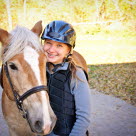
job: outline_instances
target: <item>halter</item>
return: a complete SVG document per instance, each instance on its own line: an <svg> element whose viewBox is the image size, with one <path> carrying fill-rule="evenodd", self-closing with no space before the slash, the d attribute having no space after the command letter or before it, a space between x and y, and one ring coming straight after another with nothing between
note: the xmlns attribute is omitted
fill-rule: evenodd
<svg viewBox="0 0 136 136"><path fill-rule="evenodd" d="M24 94L20 96L16 90L15 90L11 81L11 80L8 69L7 62L4 64L2 65L4 65L4 69L8 80L12 91L14 96L14 99L16 103L17 107L22 114L23 118L25 118L28 122L29 124L28 114L26 110L24 109L23 102L27 97L31 95L40 91L44 91L42 90L47 91L48 90L47 86L43 85L37 86L33 88L32 88L24 93Z"/></svg>

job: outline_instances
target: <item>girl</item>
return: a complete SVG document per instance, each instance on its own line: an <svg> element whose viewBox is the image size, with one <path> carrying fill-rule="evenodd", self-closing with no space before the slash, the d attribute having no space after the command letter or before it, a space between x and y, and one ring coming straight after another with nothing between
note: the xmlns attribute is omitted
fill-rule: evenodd
<svg viewBox="0 0 136 136"><path fill-rule="evenodd" d="M75 31L72 26L68 23L63 21L56 20L48 24L44 30L41 39L44 40L44 50L47 57L47 69L48 85L49 91L50 103L57 117L57 121L52 133L47 136L86 136L90 123L90 106L91 108L90 99L90 91L88 83L85 74L81 68L77 67L71 59L70 57L72 54L73 49L75 45L76 36Z"/></svg>

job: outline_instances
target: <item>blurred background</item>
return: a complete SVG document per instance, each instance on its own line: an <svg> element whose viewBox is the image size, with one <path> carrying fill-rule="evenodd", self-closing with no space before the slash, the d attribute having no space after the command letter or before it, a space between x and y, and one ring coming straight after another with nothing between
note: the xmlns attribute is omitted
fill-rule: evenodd
<svg viewBox="0 0 136 136"><path fill-rule="evenodd" d="M76 30L77 36L76 47L75 49L79 51L82 50L81 52L86 59L88 64L94 64L113 63L132 62L136 60L136 27L136 0L37 0L0 0L0 27L10 31L17 25L21 25L30 28L38 21L42 19L44 28L50 21L57 20L64 20L72 24Z"/></svg>
<svg viewBox="0 0 136 136"><path fill-rule="evenodd" d="M90 87L107 94L110 94L123 99L132 104L136 105L136 41L136 0L0 0L0 27L9 31L13 29L18 25L24 26L28 28L32 28L34 24L40 20L42 20L43 28L50 22L54 20L63 20L68 22L72 24L76 30L77 36L76 45L75 49L83 55L87 62L88 66L90 70L89 75L89 79Z"/></svg>

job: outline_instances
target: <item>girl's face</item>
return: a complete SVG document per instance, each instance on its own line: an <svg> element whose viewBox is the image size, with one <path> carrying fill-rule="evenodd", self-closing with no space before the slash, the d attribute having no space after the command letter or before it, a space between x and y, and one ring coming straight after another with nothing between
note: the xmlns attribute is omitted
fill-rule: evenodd
<svg viewBox="0 0 136 136"><path fill-rule="evenodd" d="M57 64L62 63L64 58L69 54L70 50L70 48L68 47L69 46L63 43L47 39L46 41L45 39L44 46L44 50L47 57L47 61L53 63L53 64Z"/></svg>

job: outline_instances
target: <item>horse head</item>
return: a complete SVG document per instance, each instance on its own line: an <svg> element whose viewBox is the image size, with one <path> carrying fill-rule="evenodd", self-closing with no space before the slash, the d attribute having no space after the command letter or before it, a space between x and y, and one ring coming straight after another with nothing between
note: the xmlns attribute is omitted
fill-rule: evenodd
<svg viewBox="0 0 136 136"><path fill-rule="evenodd" d="M39 134L45 135L51 132L54 127L56 121L56 117L50 105L47 91L46 66L46 61L47 63L46 57L43 51L42 46L39 41L39 37L42 31L42 26L41 21L38 21L31 30L27 29L28 28L18 26L13 30L10 33L5 30L1 29L0 30L0 41L2 44L2 51L1 55L3 67L2 65L2 77L3 91L6 95L9 101L14 102L18 105L14 108L18 108L20 112L22 112L24 117L27 120L30 127L33 132Z"/></svg>

